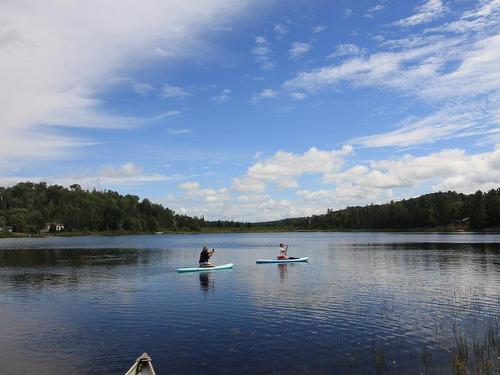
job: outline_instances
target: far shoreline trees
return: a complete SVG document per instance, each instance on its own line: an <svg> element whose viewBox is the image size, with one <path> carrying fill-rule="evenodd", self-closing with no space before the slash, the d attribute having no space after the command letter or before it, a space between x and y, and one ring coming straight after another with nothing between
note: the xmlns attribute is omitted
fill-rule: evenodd
<svg viewBox="0 0 500 375"><path fill-rule="evenodd" d="M328 209L326 214L307 217L294 218L255 224L264 227L285 227L303 230L409 230L429 228L465 228L473 230L481 230L487 228L500 227L500 188L491 190L486 193L479 191L473 194L468 195L451 191L428 194L418 197L385 204L370 205L362 207L349 207L339 210Z"/></svg>
<svg viewBox="0 0 500 375"><path fill-rule="evenodd" d="M39 183L23 182L7 188L0 188L0 228L12 227L14 232L27 233L39 233L50 223L63 223L66 232L126 232L135 233L165 231L174 231L231 230L236 231L281 230L410 230L422 228L463 228L478 230L500 226L500 188L468 195L451 191L434 193L415 198L383 204L334 210L328 209L325 214L260 223L246 223L230 221L210 221L200 218L177 214L173 210L134 195L123 195L111 190L100 191L82 189L80 185L74 184L68 188L58 185L49 186L44 182Z"/></svg>

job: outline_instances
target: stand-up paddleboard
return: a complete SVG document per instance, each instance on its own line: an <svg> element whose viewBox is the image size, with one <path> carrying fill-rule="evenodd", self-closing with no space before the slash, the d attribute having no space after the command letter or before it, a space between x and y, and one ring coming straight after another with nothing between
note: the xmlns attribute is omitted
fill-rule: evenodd
<svg viewBox="0 0 500 375"><path fill-rule="evenodd" d="M149 357L147 353L143 353L135 362L132 366L125 374L126 375L155 375L155 372L152 365L152 361L150 357Z"/></svg>
<svg viewBox="0 0 500 375"><path fill-rule="evenodd" d="M291 263L302 262L306 262L308 261L308 257L301 257L303 258L287 259L260 259L256 260L257 265L258 264L265 263Z"/></svg>
<svg viewBox="0 0 500 375"><path fill-rule="evenodd" d="M229 263L229 264L220 265L212 267L202 267L182 268L178 268L177 271L178 273L185 272L203 272L220 270L229 269L233 268L233 263Z"/></svg>

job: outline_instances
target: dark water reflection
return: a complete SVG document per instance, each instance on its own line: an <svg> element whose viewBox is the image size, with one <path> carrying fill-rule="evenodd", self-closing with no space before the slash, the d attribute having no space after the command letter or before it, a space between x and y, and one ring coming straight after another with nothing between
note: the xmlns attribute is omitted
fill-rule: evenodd
<svg viewBox="0 0 500 375"><path fill-rule="evenodd" d="M378 234L275 233L257 234L100 237L12 240L0 241L0 358L3 374L122 374L140 353L147 351L153 358L158 374L279 374L302 374L451 373L457 334L473 339L482 335L500 315L500 235ZM175 274L176 267L192 265L204 243L217 249L214 261L218 263L235 262L234 270L189 274ZM289 242L291 256L310 256L309 264L255 264L255 259L276 256L278 243Z"/></svg>

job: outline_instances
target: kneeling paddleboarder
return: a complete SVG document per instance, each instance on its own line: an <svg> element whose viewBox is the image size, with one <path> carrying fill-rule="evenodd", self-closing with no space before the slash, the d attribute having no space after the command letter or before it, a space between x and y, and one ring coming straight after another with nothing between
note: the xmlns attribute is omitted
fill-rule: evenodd
<svg viewBox="0 0 500 375"><path fill-rule="evenodd" d="M280 243L280 255L276 258L279 260L290 260L299 259L294 257L289 257L287 253L288 251L288 245L286 245L282 243Z"/></svg>
<svg viewBox="0 0 500 375"><path fill-rule="evenodd" d="M216 249L212 249L210 252L207 246L204 246L200 254L199 262L199 266L202 267L214 267L214 265L209 262L210 256L211 258L213 254L215 250Z"/></svg>
<svg viewBox="0 0 500 375"><path fill-rule="evenodd" d="M280 243L280 253L277 259L289 259L289 257L287 255L288 247L289 246L282 243Z"/></svg>

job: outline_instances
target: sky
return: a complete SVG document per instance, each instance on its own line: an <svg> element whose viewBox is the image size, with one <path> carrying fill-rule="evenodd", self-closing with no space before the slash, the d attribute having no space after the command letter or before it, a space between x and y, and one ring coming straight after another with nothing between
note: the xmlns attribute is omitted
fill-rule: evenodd
<svg viewBox="0 0 500 375"><path fill-rule="evenodd" d="M348 206L382 203L437 191L453 190L468 193L500 187L500 0L347 1L343 0L232 1L216 0L129 0L45 1L3 0L0 4L0 186L10 186L23 180L68 186L77 183L86 188L109 189L150 199L182 213L213 219L260 221L315 214Z"/></svg>

